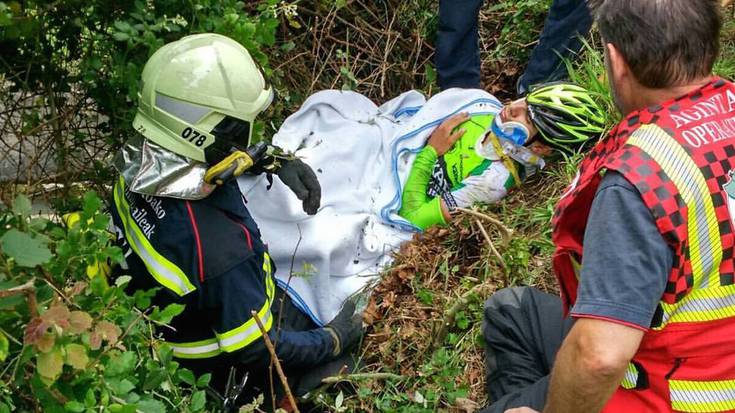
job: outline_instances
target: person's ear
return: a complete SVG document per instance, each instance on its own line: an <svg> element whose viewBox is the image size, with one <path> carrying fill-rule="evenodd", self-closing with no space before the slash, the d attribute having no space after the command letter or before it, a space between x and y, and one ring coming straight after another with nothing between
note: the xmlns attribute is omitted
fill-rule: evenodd
<svg viewBox="0 0 735 413"><path fill-rule="evenodd" d="M614 84L621 85L630 80L632 73L625 59L615 45L611 43L606 43L605 45L608 62L609 71L608 75L614 83Z"/></svg>

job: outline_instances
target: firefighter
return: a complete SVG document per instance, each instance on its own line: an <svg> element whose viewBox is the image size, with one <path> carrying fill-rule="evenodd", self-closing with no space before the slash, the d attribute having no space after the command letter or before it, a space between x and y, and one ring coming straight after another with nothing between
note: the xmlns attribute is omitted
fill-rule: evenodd
<svg viewBox="0 0 735 413"><path fill-rule="evenodd" d="M557 205L552 222L555 247L553 267L559 281L561 298L527 287L502 290L487 301L484 312L488 389L492 403L484 412L519 413L541 411L548 413L637 412L735 412L735 359L731 350L735 343L735 198L730 184L735 166L735 84L711 74L719 49L721 22L719 1L711 0L597 0L589 1L604 44L607 73L615 103L625 118L580 162L578 174Z"/></svg>
<svg viewBox="0 0 735 413"><path fill-rule="evenodd" d="M165 45L153 54L144 67L137 112L133 125L137 133L128 140L113 162L120 175L114 185L112 216L126 258L122 272L131 275L129 290L158 289L152 302L162 308L170 304L182 304L185 309L166 326L156 330L182 364L198 373L213 373L213 386L222 393L231 368L237 368L236 385L247 372L254 391L269 391L259 382L271 361L256 316L262 324L297 394L303 393L318 380L308 379L306 372L317 372L345 353L360 340L362 324L351 302L325 327L318 326L296 308L274 282L274 267L258 228L248 212L246 202L259 202L255 199L245 200L233 178L242 173L277 175L303 203L305 213L315 215L320 203L320 186L313 171L304 162L265 144L251 145L254 119L271 104L273 93L246 49L230 38L214 34L198 34Z"/></svg>

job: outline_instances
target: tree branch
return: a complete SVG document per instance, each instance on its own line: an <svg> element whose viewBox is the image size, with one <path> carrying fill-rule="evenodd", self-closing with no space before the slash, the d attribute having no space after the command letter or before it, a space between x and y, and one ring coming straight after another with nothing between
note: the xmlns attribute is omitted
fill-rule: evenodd
<svg viewBox="0 0 735 413"><path fill-rule="evenodd" d="M271 355L271 359L275 366L279 377L290 403L293 408L295 413L300 413L287 381L287 379L283 371L280 363L275 352L275 349L256 311L252 310L251 315L255 320L262 334L266 346Z"/></svg>

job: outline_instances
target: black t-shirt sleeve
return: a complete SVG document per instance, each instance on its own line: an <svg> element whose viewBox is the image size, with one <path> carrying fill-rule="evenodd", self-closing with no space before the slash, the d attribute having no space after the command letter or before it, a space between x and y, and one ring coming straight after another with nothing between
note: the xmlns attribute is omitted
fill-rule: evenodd
<svg viewBox="0 0 735 413"><path fill-rule="evenodd" d="M637 189L617 172L609 171L603 178L593 201L584 238L584 252L577 300L571 311L573 317L600 318L648 329L657 306L664 292L673 260L673 251L663 238L657 228L650 210L645 205Z"/></svg>

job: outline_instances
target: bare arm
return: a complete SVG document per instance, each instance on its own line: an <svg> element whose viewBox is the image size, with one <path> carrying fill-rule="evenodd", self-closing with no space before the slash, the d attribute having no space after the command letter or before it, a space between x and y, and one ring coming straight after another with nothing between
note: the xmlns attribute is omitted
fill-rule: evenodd
<svg viewBox="0 0 735 413"><path fill-rule="evenodd" d="M628 364L637 351L644 333L639 329L608 321L588 318L579 318L561 346L552 372L545 413L582 413L599 412L621 383Z"/></svg>

